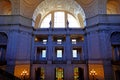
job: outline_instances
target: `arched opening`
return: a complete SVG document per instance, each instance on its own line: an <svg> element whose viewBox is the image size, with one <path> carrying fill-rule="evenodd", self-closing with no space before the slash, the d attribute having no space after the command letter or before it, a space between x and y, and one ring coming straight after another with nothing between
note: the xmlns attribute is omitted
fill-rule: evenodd
<svg viewBox="0 0 120 80"><path fill-rule="evenodd" d="M120 60L120 32L115 32L111 34L111 41L112 51L113 59L116 60Z"/></svg>
<svg viewBox="0 0 120 80"><path fill-rule="evenodd" d="M116 80L120 80L120 70L116 70L115 72L115 76Z"/></svg>
<svg viewBox="0 0 120 80"><path fill-rule="evenodd" d="M46 0L42 2L41 2L35 10L33 14L33 20L35 21L37 20L35 20L38 15L40 14L41 16L41 18L39 22L39 28L49 28L51 26L54 28L64 28L68 27L68 23L69 25L69 27L72 28L84 28L85 24L84 22L85 20L85 14L82 8L81 7L76 1L70 0L67 1L63 0L58 1L54 0L48 1L50 0ZM34 25L34 24L35 23L31 24ZM79 17L78 15L79 13Z"/></svg>
<svg viewBox="0 0 120 80"><path fill-rule="evenodd" d="M11 2L8 0L1 0L0 3L0 15L11 15L12 10L11 6Z"/></svg>
<svg viewBox="0 0 120 80"><path fill-rule="evenodd" d="M74 80L84 80L84 72L82 68L77 67L75 68L74 69Z"/></svg>
<svg viewBox="0 0 120 80"><path fill-rule="evenodd" d="M108 0L107 5L107 14L120 14L120 6L118 1L112 0Z"/></svg>
<svg viewBox="0 0 120 80"><path fill-rule="evenodd" d="M0 33L0 65L4 65L6 62L6 56L7 44L8 39L6 34L1 32Z"/></svg>
<svg viewBox="0 0 120 80"><path fill-rule="evenodd" d="M56 67L58 68L55 68L55 80L64 80L64 69L60 67Z"/></svg>
<svg viewBox="0 0 120 80"><path fill-rule="evenodd" d="M35 80L45 80L45 72L44 68L40 67L41 68L36 68L35 71Z"/></svg>
<svg viewBox="0 0 120 80"><path fill-rule="evenodd" d="M34 28L38 28L41 17L40 13L36 18L35 20L35 24Z"/></svg>

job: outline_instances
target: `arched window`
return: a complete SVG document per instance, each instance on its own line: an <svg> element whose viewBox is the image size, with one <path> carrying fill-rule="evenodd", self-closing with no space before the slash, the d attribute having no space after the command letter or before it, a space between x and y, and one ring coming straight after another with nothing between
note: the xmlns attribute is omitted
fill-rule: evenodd
<svg viewBox="0 0 120 80"><path fill-rule="evenodd" d="M51 20L51 14L48 14L44 19L41 24L42 25L38 27L43 28L49 28L50 26L50 24L49 24Z"/></svg>
<svg viewBox="0 0 120 80"><path fill-rule="evenodd" d="M8 0L1 0L0 3L0 15L11 15L12 10L11 7L11 2Z"/></svg>
<svg viewBox="0 0 120 80"><path fill-rule="evenodd" d="M114 32L113 34L112 32L111 38L111 42L113 55L113 59L116 60L120 60L120 32Z"/></svg>
<svg viewBox="0 0 120 80"><path fill-rule="evenodd" d="M80 28L79 23L77 21L72 15L68 14L67 17L68 17L69 27L72 28Z"/></svg>
<svg viewBox="0 0 120 80"><path fill-rule="evenodd" d="M109 0L107 3L107 14L120 14L120 7L119 2L111 0Z"/></svg>
<svg viewBox="0 0 120 80"><path fill-rule="evenodd" d="M46 16L41 23L42 24L38 26L41 28L49 28L50 26L51 24L53 28L67 28L65 27L74 28L81 28L81 26L79 24L79 20L77 20L74 16L67 12L63 11L56 11L52 12L47 15Z"/></svg>

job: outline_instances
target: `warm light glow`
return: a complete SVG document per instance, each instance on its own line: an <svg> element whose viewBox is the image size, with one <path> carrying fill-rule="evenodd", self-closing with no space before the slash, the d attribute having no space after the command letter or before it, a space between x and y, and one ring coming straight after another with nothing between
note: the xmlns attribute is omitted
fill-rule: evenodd
<svg viewBox="0 0 120 80"><path fill-rule="evenodd" d="M35 42L39 41L38 40L38 38L35 38Z"/></svg>
<svg viewBox="0 0 120 80"><path fill-rule="evenodd" d="M27 76L27 78L29 78L29 74L30 70L28 69L30 69L30 65L17 65L15 66L14 75L20 78L24 77L20 75L22 75L26 74Z"/></svg>
<svg viewBox="0 0 120 80"><path fill-rule="evenodd" d="M21 74L21 76L25 76L29 75L27 71L25 70L23 70Z"/></svg>
<svg viewBox="0 0 120 80"><path fill-rule="evenodd" d="M90 72L90 75L94 76L98 74L96 72L93 68Z"/></svg>
<svg viewBox="0 0 120 80"><path fill-rule="evenodd" d="M26 80L27 80L29 76L27 75L29 75L28 71L24 69L21 73L21 79Z"/></svg>
<svg viewBox="0 0 120 80"><path fill-rule="evenodd" d="M63 76L64 71L63 73L63 68L56 68L56 77L57 79L55 80L63 80L64 74Z"/></svg>

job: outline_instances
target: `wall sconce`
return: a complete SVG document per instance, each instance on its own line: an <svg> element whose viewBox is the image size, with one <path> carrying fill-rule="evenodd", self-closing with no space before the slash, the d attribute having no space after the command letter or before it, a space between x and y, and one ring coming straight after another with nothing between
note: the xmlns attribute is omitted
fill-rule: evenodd
<svg viewBox="0 0 120 80"><path fill-rule="evenodd" d="M21 79L23 80L27 80L28 79L28 75L29 75L27 71L25 70L23 70L21 74Z"/></svg>
<svg viewBox="0 0 120 80"><path fill-rule="evenodd" d="M93 68L90 72L90 76L91 75L93 80L95 80L95 76L98 74L96 72Z"/></svg>

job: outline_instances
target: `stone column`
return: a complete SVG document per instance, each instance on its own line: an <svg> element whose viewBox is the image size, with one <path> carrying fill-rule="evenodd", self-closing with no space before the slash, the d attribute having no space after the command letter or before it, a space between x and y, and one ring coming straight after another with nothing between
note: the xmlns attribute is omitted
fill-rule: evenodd
<svg viewBox="0 0 120 80"><path fill-rule="evenodd" d="M72 56L71 51L72 51L71 47L71 43L70 39L71 41L70 36L68 33L66 36L66 41L65 52L66 58L69 62L72 58L72 57L71 54Z"/></svg>
<svg viewBox="0 0 120 80"><path fill-rule="evenodd" d="M52 35L48 35L48 46L47 50L48 48L47 54L48 52L48 56L46 57L48 57L48 61L51 61L52 59L53 54L53 50L51 49L53 49L52 44Z"/></svg>
<svg viewBox="0 0 120 80"><path fill-rule="evenodd" d="M113 72L112 69L113 71L111 61L103 61L104 69L104 80L114 80L113 76Z"/></svg>

